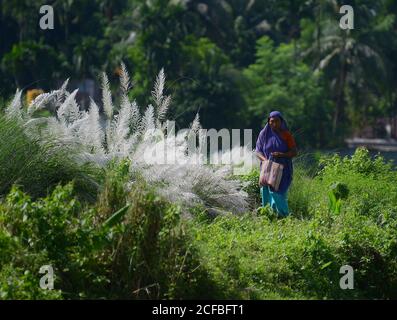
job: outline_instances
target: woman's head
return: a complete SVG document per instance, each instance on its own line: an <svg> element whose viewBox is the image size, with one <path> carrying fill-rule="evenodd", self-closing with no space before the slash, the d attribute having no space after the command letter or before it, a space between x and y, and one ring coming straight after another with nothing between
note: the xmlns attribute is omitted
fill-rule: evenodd
<svg viewBox="0 0 397 320"><path fill-rule="evenodd" d="M287 129L287 127L282 115L279 111L272 111L269 115L268 119L268 123L272 130L276 131L285 130Z"/></svg>
<svg viewBox="0 0 397 320"><path fill-rule="evenodd" d="M270 126L273 130L278 131L281 129L281 121L280 117L276 116L272 117L269 117L268 122Z"/></svg>

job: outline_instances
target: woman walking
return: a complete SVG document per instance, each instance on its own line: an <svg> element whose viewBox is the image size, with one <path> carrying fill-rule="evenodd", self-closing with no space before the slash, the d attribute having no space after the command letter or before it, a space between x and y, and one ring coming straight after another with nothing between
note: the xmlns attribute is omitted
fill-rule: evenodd
<svg viewBox="0 0 397 320"><path fill-rule="evenodd" d="M263 208L267 204L281 216L286 217L289 213L287 198L287 191L292 181L293 171L292 158L297 155L297 150L295 141L292 135L289 131L286 122L279 111L274 111L269 114L266 126L261 131L257 140L256 147L256 156L262 161L269 159L275 162L282 164L284 167L278 191L276 191L269 185L262 186L260 190L262 199L262 204Z"/></svg>

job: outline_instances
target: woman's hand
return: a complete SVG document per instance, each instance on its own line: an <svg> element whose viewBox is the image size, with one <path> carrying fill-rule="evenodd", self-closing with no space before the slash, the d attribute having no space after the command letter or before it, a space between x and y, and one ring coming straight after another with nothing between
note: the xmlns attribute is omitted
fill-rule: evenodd
<svg viewBox="0 0 397 320"><path fill-rule="evenodd" d="M257 157L262 161L265 161L266 159L266 158L262 153L256 152Z"/></svg>
<svg viewBox="0 0 397 320"><path fill-rule="evenodd" d="M271 153L273 157L281 157L292 158L296 156L297 155L297 151L296 147L289 150L289 151L285 153L281 152L275 152Z"/></svg>
<svg viewBox="0 0 397 320"><path fill-rule="evenodd" d="M283 157L284 155L284 153L280 152L273 152L270 154L274 157Z"/></svg>

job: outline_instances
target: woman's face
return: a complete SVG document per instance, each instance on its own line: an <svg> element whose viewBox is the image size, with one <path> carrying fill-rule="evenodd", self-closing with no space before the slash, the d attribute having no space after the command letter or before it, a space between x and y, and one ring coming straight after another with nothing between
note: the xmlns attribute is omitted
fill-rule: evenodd
<svg viewBox="0 0 397 320"><path fill-rule="evenodd" d="M272 130L279 131L281 127L281 119L278 117L271 117L269 120L269 124L272 129Z"/></svg>

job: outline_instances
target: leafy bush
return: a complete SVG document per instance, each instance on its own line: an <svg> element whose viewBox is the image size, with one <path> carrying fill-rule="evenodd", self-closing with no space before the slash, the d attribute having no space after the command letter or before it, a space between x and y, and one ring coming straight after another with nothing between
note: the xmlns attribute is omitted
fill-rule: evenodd
<svg viewBox="0 0 397 320"><path fill-rule="evenodd" d="M241 217L228 216L218 217L211 221L196 219L192 225L204 264L218 285L224 286L225 294L230 297L265 299L271 298L282 299L300 298L309 299L342 299L395 298L397 290L397 263L395 258L397 245L395 230L397 223L397 204L394 168L378 157L373 161L365 149L358 149L352 157L333 156L330 160L321 159L322 168L318 174L309 173L299 164L295 166L293 182L289 193L290 217L281 220L275 219L268 207L258 210L257 215L247 214ZM342 290L339 285L340 277L340 267L347 264L352 266L354 271L354 290ZM249 193L254 196L260 192L252 173L243 179L252 181L253 191ZM334 206L329 210L329 194L335 198Z"/></svg>
<svg viewBox="0 0 397 320"><path fill-rule="evenodd" d="M355 215L338 217L332 224L318 216L310 221L300 220L290 217L281 220L269 219L268 216L254 217L249 214L242 217L231 217L220 216L211 223L196 222L193 227L196 232L196 242L200 250L204 265L208 269L218 286L223 287L228 297L248 299L295 299L317 299L396 298L397 280L396 276L397 266L395 259L396 238L391 228L385 229L368 220ZM342 276L339 272L341 265L351 265L354 270L354 290L342 290L338 284Z"/></svg>
<svg viewBox="0 0 397 320"><path fill-rule="evenodd" d="M245 182L243 189L248 194L250 202L252 207L255 208L261 205L261 198L260 194L259 177L260 175L259 168L254 168L248 174L241 176L240 177L241 180Z"/></svg>
<svg viewBox="0 0 397 320"><path fill-rule="evenodd" d="M178 207L170 204L142 185L131 190L123 200L117 200L125 205L114 212L100 213L104 208L105 202L89 208L84 206L74 197L72 183L62 187L58 185L48 197L35 200L16 187L12 188L4 203L0 208L0 247L2 251L0 262L0 292L3 298L20 298L24 299L49 298L177 298L200 297L208 290L214 291L210 280L197 259L197 252L185 232ZM52 293L43 292L39 287L39 270L42 265L51 265L54 269L56 290ZM19 291L12 289L16 282L23 284Z"/></svg>
<svg viewBox="0 0 397 320"><path fill-rule="evenodd" d="M12 300L50 300L61 299L61 293L57 290L44 290L39 287L39 277L35 276L28 270L11 265L6 265L1 269L0 276L0 299L3 300L7 299Z"/></svg>
<svg viewBox="0 0 397 320"><path fill-rule="evenodd" d="M314 180L318 186L318 190L322 190L336 182L342 182L349 191L348 199L344 199L344 206L343 210L356 212L361 215L367 216L371 216L374 221L379 221L387 217L396 216L397 212L397 188L395 184L397 176L397 171L393 170L392 162L386 163L382 157L378 155L372 160L369 153L365 148L358 148L353 156L341 158L337 155L323 158L320 162L322 168L317 176ZM323 201L318 196L317 201Z"/></svg>
<svg viewBox="0 0 397 320"><path fill-rule="evenodd" d="M374 159L372 159L368 150L364 147L358 147L355 152L351 157L347 156L342 158L337 154L330 156L324 156L320 159L319 163L322 168L318 174L323 175L355 173L360 174L369 178L392 178L396 176L396 174L393 170L393 161L385 162L384 158L380 155L376 155Z"/></svg>

